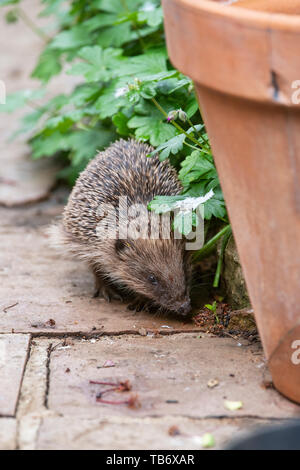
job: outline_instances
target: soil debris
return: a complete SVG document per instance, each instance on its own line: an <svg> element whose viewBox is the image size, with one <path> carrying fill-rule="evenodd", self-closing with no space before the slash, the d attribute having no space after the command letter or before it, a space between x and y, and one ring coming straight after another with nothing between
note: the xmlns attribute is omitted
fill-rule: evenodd
<svg viewBox="0 0 300 470"><path fill-rule="evenodd" d="M132 386L129 380L121 381L116 383L112 382L108 382L96 381L90 380L89 383L93 385L100 385L109 386L110 388L101 391L97 393L96 398L96 402L99 403L113 405L121 405L126 404L129 408L136 409L140 408L141 406L139 399L137 394L131 394L128 399L122 400L113 400L103 399L103 395L116 392L120 393L127 392L131 391Z"/></svg>
<svg viewBox="0 0 300 470"><path fill-rule="evenodd" d="M208 388L212 388L210 389L214 388L219 385L219 383L218 379L210 379L207 384Z"/></svg>
<svg viewBox="0 0 300 470"><path fill-rule="evenodd" d="M6 313L7 313L8 310L12 308L13 308L19 304L19 302L17 302L15 303L4 308L3 307L3 312Z"/></svg>
<svg viewBox="0 0 300 470"><path fill-rule="evenodd" d="M102 366L99 366L97 367L98 369L105 368L115 367L117 365L112 361L110 360L106 360Z"/></svg>
<svg viewBox="0 0 300 470"><path fill-rule="evenodd" d="M147 330L144 328L140 328L138 331L138 333L142 336L147 336Z"/></svg>
<svg viewBox="0 0 300 470"><path fill-rule="evenodd" d="M173 436L177 436L181 434L180 430L179 429L176 425L174 425L169 428L168 433L169 435L175 437Z"/></svg>
<svg viewBox="0 0 300 470"><path fill-rule="evenodd" d="M34 323L30 325L33 328L37 328L44 329L50 328L54 329L56 327L56 323L55 320L51 319L47 320L49 321L43 322Z"/></svg>
<svg viewBox="0 0 300 470"><path fill-rule="evenodd" d="M197 326L202 328L206 333L210 333L221 337L224 336L231 335L242 336L252 342L259 340L259 338L253 313L253 310L249 309L236 310L236 311L230 309L230 307L227 303L215 301L209 308L205 306L198 311L193 317L193 321Z"/></svg>

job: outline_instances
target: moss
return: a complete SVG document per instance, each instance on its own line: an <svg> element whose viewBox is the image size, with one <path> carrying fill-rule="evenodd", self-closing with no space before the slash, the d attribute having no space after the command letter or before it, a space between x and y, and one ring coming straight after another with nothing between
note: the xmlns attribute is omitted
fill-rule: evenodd
<svg viewBox="0 0 300 470"><path fill-rule="evenodd" d="M242 309L240 308L250 307L250 302L245 280L236 247L233 237L231 237L226 249L224 259L224 263L222 276L223 282L223 287L226 293L226 299L232 308Z"/></svg>

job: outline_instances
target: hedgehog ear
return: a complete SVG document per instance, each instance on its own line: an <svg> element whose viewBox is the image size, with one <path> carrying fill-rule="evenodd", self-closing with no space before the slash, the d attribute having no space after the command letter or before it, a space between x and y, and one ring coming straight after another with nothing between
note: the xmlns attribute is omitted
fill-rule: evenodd
<svg viewBox="0 0 300 470"><path fill-rule="evenodd" d="M117 239L115 243L115 248L117 253L120 254L127 248L131 248L132 246L131 242L130 242L126 239Z"/></svg>

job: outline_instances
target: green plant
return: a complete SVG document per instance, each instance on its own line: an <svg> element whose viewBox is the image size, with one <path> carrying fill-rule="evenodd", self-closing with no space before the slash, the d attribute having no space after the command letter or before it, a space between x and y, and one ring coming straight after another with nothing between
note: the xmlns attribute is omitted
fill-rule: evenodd
<svg viewBox="0 0 300 470"><path fill-rule="evenodd" d="M163 201L168 204L169 210L179 201L193 200L194 210L200 203L200 199L210 194L205 203L203 216L206 221L219 221L220 230L196 255L198 259L208 253L215 244L229 229L225 205L206 132L199 112L193 84L189 78L183 75L170 64L165 45L162 9L158 0L41 0L45 7L41 15L55 18L54 34L50 35L37 27L22 8L22 0L0 0L0 6L11 5L12 9L5 16L11 24L20 18L41 38L45 45L31 76L40 80L42 87L37 91L21 91L8 96L7 105L0 107L2 111L13 111L27 103L34 110L25 116L19 131L27 134L32 150L32 157L36 159L58 154L65 165L59 176L73 184L78 174L95 154L119 137L134 137L150 143L155 149L150 156L159 153L161 161L168 158L177 169L184 189L182 195ZM80 82L69 95L60 94L45 102L40 100L50 79L61 72L64 67L70 75L80 75ZM186 224L182 213L175 220L175 225L185 234L197 224L197 214L193 214L192 223ZM149 207L159 213L159 205L162 201L158 196Z"/></svg>
<svg viewBox="0 0 300 470"><path fill-rule="evenodd" d="M216 323L219 324L220 322L219 318L217 314L217 302L215 301L211 304L207 304L204 306L208 309L214 314Z"/></svg>

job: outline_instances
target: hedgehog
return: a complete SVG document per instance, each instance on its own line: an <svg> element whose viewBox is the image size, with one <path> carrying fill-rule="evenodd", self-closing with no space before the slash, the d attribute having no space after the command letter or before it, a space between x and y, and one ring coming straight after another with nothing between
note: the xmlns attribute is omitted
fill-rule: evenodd
<svg viewBox="0 0 300 470"><path fill-rule="evenodd" d="M51 228L52 243L62 248L64 253L68 253L86 262L94 275L96 288L95 296L102 296L106 301L132 299L129 308L138 311L144 309L169 312L187 316L191 309L190 295L191 263L189 254L185 249L184 240L176 239L171 228L168 237L163 237L160 230L157 237L150 237L150 222L143 214L139 224L135 224L134 234L121 234L120 227L109 237L104 228L115 227L115 223L120 221L125 213L124 200L128 207L145 207L148 215L147 205L158 195L167 196L179 194L182 190L176 171L167 161L161 162L157 155L149 158L148 154L154 150L150 145L134 140L127 140L120 139L96 156L79 176L63 213L62 220ZM129 222L133 220L127 212Z"/></svg>

